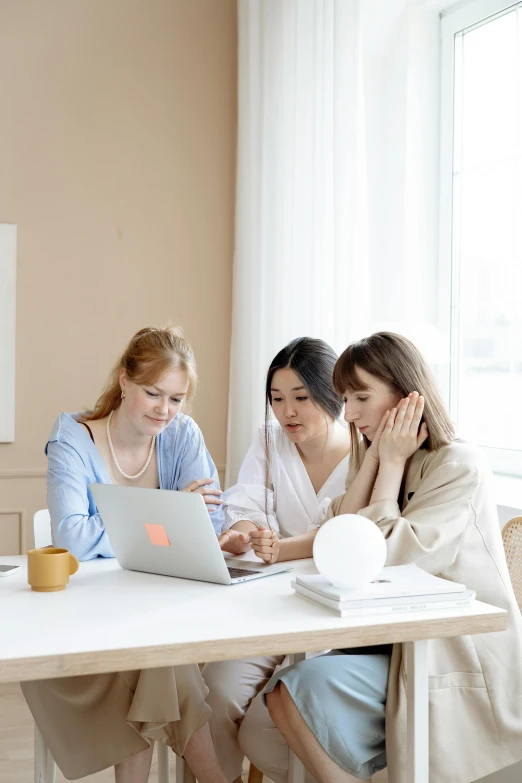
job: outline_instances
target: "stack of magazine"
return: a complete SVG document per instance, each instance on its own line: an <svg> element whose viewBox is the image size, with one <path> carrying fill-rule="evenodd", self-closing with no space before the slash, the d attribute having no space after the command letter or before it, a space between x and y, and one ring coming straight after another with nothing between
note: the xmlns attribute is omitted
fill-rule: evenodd
<svg viewBox="0 0 522 783"><path fill-rule="evenodd" d="M358 589L346 589L333 586L321 574L296 576L292 583L296 595L318 605L323 606L341 616L359 616L430 610L459 608L471 605L475 597L475 592L464 585L434 576L424 571L414 564L400 566L385 567L374 581Z"/></svg>

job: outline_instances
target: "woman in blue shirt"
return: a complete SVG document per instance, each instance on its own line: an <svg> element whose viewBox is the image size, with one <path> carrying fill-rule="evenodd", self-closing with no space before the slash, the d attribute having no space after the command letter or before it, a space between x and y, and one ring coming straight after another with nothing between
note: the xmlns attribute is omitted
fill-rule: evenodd
<svg viewBox="0 0 522 783"><path fill-rule="evenodd" d="M217 472L197 424L180 410L191 400L196 384L195 368L190 348L184 339L173 330L144 329L137 333L112 372L105 389L93 409L83 414L61 414L55 422L46 449L48 460L48 505L51 517L54 544L68 549L83 561L99 556L115 557L89 489L89 483L116 483L125 485L200 492L206 500L217 535L223 523Z"/></svg>
<svg viewBox="0 0 522 783"><path fill-rule="evenodd" d="M89 483L106 483L197 492L204 496L216 534L222 527L220 491L216 468L205 446L201 432L193 420L180 410L188 405L196 387L196 370L191 348L176 328L139 330L110 374L106 387L92 410L82 414L61 414L56 421L46 448L48 459L48 498L54 545L70 549L80 560L115 556L89 489ZM169 744L177 755L184 756L200 783L226 783L214 752L208 724L210 709L205 700L208 691L196 664L158 669L84 676L25 683L22 687L30 709L57 764L67 779L78 779L114 765L117 783L144 783L148 780L154 739Z"/></svg>

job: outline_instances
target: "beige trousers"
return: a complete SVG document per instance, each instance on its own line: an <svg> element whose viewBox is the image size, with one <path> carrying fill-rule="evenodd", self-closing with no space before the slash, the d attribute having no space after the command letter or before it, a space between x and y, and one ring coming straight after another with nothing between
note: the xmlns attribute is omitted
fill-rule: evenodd
<svg viewBox="0 0 522 783"><path fill-rule="evenodd" d="M220 765L229 783L241 775L242 765L245 756L260 770L275 783L287 783L289 749L283 737L272 721L265 704L261 692L276 669L288 663L282 655L231 661L226 661L206 664L202 673L209 690L207 701L211 708L210 726L214 744ZM316 783L311 776L307 774L306 783Z"/></svg>
<svg viewBox="0 0 522 783"><path fill-rule="evenodd" d="M22 683L22 690L35 720L59 768L68 780L82 778L114 765L136 754L150 746L150 740L156 740L168 744L176 754L182 756L189 738L208 721L210 709L205 700L207 689L196 664L173 667L71 677Z"/></svg>

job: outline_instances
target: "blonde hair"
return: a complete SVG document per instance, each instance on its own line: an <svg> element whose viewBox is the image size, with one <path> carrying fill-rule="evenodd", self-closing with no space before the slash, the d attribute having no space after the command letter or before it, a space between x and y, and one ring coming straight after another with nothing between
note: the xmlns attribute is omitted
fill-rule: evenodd
<svg viewBox="0 0 522 783"><path fill-rule="evenodd" d="M350 345L341 355L335 365L333 375L333 385L338 393L343 394L348 390L357 391L366 389L357 371L362 369L385 383L404 398L414 390L424 397L425 402L422 420L426 422L429 434L426 440L421 447L430 451L435 451L450 443L455 436L455 428L443 403L436 382L430 369L422 355L411 341L401 335L390 332L379 332ZM352 466L357 470L361 466L364 453L370 442L365 436L361 438L354 424L351 423L351 454Z"/></svg>
<svg viewBox="0 0 522 783"><path fill-rule="evenodd" d="M190 345L184 338L181 328L169 325L162 329L154 328L143 328L132 337L123 354L113 367L102 392L95 405L82 416L82 421L90 421L104 418L121 405L120 373L123 368L129 380L140 385L154 384L164 373L174 370L181 370L187 373L189 384L184 404L186 411L195 393L197 385L197 376L195 359Z"/></svg>

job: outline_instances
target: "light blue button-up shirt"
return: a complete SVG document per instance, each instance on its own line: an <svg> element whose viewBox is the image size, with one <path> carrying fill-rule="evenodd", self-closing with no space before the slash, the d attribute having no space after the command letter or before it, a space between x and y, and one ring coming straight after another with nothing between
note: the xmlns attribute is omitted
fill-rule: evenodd
<svg viewBox="0 0 522 783"><path fill-rule="evenodd" d="M69 550L81 560L89 560L98 556L109 557L115 556L89 488L89 483L113 483L101 457L86 428L77 422L78 414L62 413L56 420L46 447L48 459L47 485L48 491L48 504L51 520L53 544ZM200 429L191 417L179 413L159 435L156 441L160 489L181 490L196 479L212 478L214 487L219 488L219 481L216 468L206 447ZM223 523L223 514L220 508L210 515L216 535L220 533Z"/></svg>

